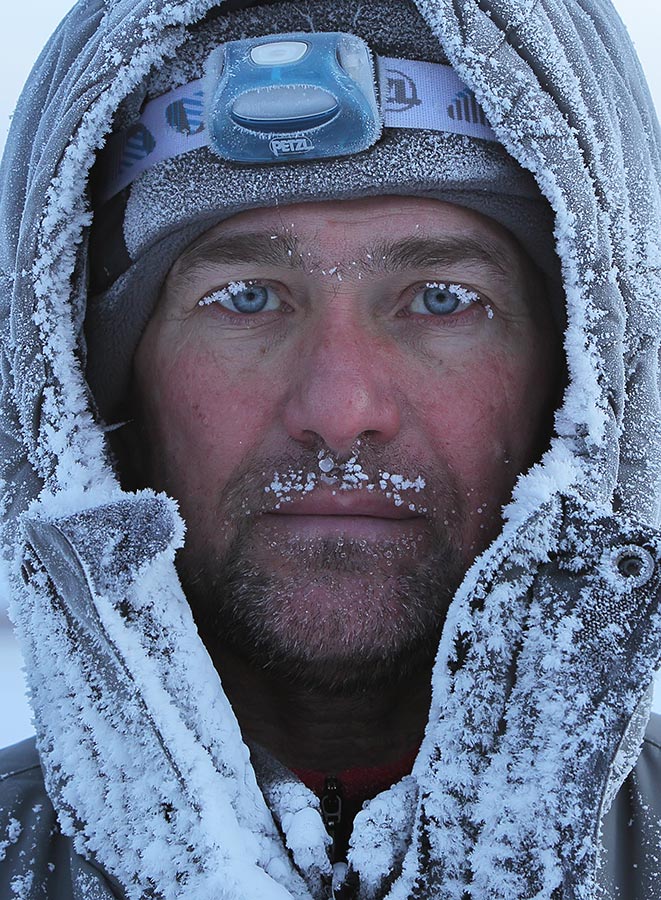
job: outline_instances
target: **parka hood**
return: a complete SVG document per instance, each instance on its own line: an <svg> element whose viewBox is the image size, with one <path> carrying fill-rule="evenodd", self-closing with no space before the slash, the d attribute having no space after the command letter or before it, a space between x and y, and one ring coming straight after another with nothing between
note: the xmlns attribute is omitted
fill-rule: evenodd
<svg viewBox="0 0 661 900"><path fill-rule="evenodd" d="M566 298L566 387L551 443L541 462L519 478L498 539L471 567L450 608L438 651L428 729L412 774L370 803L356 819L350 859L362 898L477 897L590 897L596 888L600 820L634 759L645 717L638 711L660 661L661 419L658 366L661 325L661 135L641 69L619 18L607 0L416 0L416 5L454 68L476 96L503 146L533 176L555 215L555 238ZM1 260L3 540L16 587L10 610L25 656L42 765L62 829L131 898L314 898L328 896L331 872L317 800L294 776L249 751L192 619L174 569L174 555L185 536L175 502L151 491L123 492L85 376L84 324L88 284L89 174L121 102L187 38L187 28L217 6L235 9L253 4L205 0L80 0L41 54L18 104L1 169Z"/></svg>

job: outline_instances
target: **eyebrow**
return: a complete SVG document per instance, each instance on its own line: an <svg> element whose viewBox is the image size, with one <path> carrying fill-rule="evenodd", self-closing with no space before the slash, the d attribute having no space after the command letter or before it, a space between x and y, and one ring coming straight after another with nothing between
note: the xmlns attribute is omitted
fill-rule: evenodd
<svg viewBox="0 0 661 900"><path fill-rule="evenodd" d="M392 273L435 265L451 266L461 263L468 263L494 271L503 276L509 276L515 263L514 256L503 243L493 241L487 236L467 235L457 236L406 238L396 242L380 242L370 251L369 268L375 272Z"/></svg>
<svg viewBox="0 0 661 900"><path fill-rule="evenodd" d="M218 235L195 244L181 255L172 269L172 274L177 280L186 278L196 273L217 265L256 264L269 264L284 268L303 269L310 263L304 264L298 240L295 236L280 232L257 232Z"/></svg>
<svg viewBox="0 0 661 900"><path fill-rule="evenodd" d="M395 241L380 241L362 249L357 260L365 274L389 274L432 266L449 266L466 263L477 266L501 277L510 277L518 267L518 260L504 242L491 240L488 235L468 234L462 235L409 237ZM286 231L221 234L199 242L183 253L170 273L178 281L218 265L230 266L240 264L265 264L309 273L322 267L310 252L304 252L300 240Z"/></svg>

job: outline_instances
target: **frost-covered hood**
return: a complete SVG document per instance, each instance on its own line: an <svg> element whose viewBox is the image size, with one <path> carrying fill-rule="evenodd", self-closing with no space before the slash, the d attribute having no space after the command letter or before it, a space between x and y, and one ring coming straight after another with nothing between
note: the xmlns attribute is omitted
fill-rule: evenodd
<svg viewBox="0 0 661 900"><path fill-rule="evenodd" d="M488 898L549 897L560 886L566 897L592 896L600 820L633 757L641 728L634 715L661 657L658 603L661 499L661 416L658 373L661 297L660 134L647 89L624 28L607 0L417 0L417 6L463 80L473 89L504 146L534 176L556 214L556 237L567 299L566 352L568 383L550 448L540 463L518 481L501 536L472 566L450 609L436 663L429 726L412 775L375 800L357 817L351 859L364 898L430 896ZM215 0L81 0L66 18L39 59L17 108L2 166L2 461L5 545L13 563L15 591L11 609L26 659L41 758L62 828L133 898L307 898L328 896L329 863L317 801L294 777L267 762L251 759L178 584L173 561L184 531L174 503L150 492L123 493L84 378L82 330L86 299L86 247L91 217L86 188L88 174L121 101L186 38L186 26L204 17Z"/></svg>

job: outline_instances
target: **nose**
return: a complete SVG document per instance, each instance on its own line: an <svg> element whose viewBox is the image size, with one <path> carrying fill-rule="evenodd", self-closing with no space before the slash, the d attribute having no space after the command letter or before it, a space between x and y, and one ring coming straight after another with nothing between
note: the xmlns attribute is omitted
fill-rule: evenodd
<svg viewBox="0 0 661 900"><path fill-rule="evenodd" d="M312 446L321 440L325 446L339 454L348 454L359 438L368 437L375 443L386 443L393 440L400 430L401 422L399 395L392 376L392 354L385 343L355 323L330 323L324 322L306 343L296 362L292 388L285 405L284 424L291 438L307 446Z"/></svg>

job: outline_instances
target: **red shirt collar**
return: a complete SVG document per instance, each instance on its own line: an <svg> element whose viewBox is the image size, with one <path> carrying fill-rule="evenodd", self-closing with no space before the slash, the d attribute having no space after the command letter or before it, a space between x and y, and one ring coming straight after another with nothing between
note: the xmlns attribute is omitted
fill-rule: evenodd
<svg viewBox="0 0 661 900"><path fill-rule="evenodd" d="M339 772L331 771L321 771L305 769L293 769L294 774L311 790L319 796L323 793L326 778L333 775L340 781L345 799L349 801L366 800L389 788L411 772L418 751L416 747L404 757L388 765L372 767L354 767Z"/></svg>

